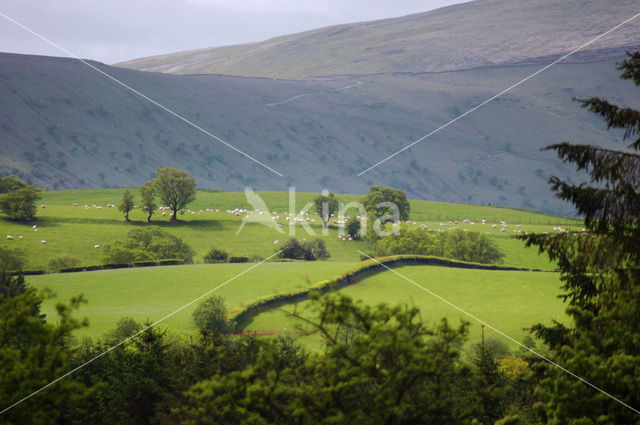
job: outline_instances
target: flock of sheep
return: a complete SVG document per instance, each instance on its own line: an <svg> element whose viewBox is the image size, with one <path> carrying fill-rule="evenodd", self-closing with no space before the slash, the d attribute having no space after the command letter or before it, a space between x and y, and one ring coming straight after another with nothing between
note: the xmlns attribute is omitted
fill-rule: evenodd
<svg viewBox="0 0 640 425"><path fill-rule="evenodd" d="M273 210L271 218L276 222L276 227L282 227L281 221L281 214L291 227L301 222L316 223L316 219L307 212L302 211L297 215L290 213L279 213ZM462 221L456 220L450 220L446 223L440 222L439 227L431 230L441 232L446 230L451 231L459 230L468 231L467 226L476 226L476 222L464 218ZM262 215L269 213L261 210L251 210L240 208L227 209L225 213L236 216L249 216L253 214ZM182 213L198 214L205 213L220 213L219 209L206 208L197 212L189 209L181 210ZM339 215L334 217L332 223L342 228L351 217ZM499 232L506 232L509 226L505 220L500 220L499 226ZM157 209L163 217L168 212L173 215L169 207L162 206ZM516 224L512 232L528 234L521 230L521 224ZM103 205L91 205L85 204L83 208L88 209L93 208L98 209L102 209ZM559 233L569 232L560 226L554 226L553 231ZM351 241L352 238L339 234L338 238L345 241ZM424 230L429 230L427 224L419 224L420 228ZM6 238L11 241L15 240L13 235L7 234ZM115 204L107 203L106 208L115 208ZM35 233L39 230L38 225L33 225L32 228ZM418 224L414 221L407 220L405 223L414 225ZM490 224L491 229L497 229L499 224ZM480 224L484 225L488 224L486 219L482 219ZM80 203L74 202L72 206L79 207ZM356 216L361 220L366 220L366 217ZM42 239L41 244L47 244L47 240ZM100 248L100 244L94 244L95 249ZM24 236L19 234L18 239L23 240ZM46 205L42 204L40 208L46 208ZM278 244L278 239L273 244ZM485 233L491 234L490 230ZM138 209L138 205L133 208ZM461 230L460 226L464 226Z"/></svg>

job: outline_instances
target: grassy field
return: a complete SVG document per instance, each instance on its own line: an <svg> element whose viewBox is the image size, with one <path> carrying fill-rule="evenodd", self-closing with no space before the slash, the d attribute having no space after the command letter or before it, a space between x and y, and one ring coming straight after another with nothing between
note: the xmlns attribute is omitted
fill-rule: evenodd
<svg viewBox="0 0 640 425"><path fill-rule="evenodd" d="M428 266L401 266L395 270L418 284L520 342L528 333L523 329L537 323L549 323L553 320L566 321L563 304L557 297L560 291L559 274L544 272L498 271L476 270ZM347 295L368 305L375 305L380 303L409 305L418 307L426 323L435 323L445 316L451 325L457 325L461 319L471 322L468 343L476 343L480 340L481 324L392 272L383 271L378 274L364 279L357 284L341 289L340 293ZM248 331L295 332L301 323L288 315L295 309L305 317L314 319L316 315L312 302L306 301L295 305L288 305L276 310L264 312L258 315L244 328ZM513 348L517 345L486 327L485 332L486 337L502 339ZM316 346L321 342L318 336L303 337L307 346Z"/></svg>
<svg viewBox="0 0 640 425"><path fill-rule="evenodd" d="M0 219L0 245L19 247L27 253L31 269L45 268L50 260L61 254L68 254L80 258L85 265L101 264L104 260L104 246L126 237L128 231L138 226L146 226L144 212L134 210L130 216L134 223L123 224L122 214L115 208L105 208L108 203L118 204L124 189L47 191L42 202L46 207L38 210L37 233L31 228L32 223L22 224ZM196 252L196 263L213 246L225 248L237 255L266 257L274 253L274 240L288 237L261 225L251 224L235 235L243 217L227 214L226 209L250 208L241 192L208 192L200 191L196 200L190 207L194 214L187 213L180 217L182 221L176 224L168 224L168 218L157 214L153 217L154 223L183 238ZM460 227L492 234L505 253L504 264L521 267L548 269L552 267L545 257L540 257L532 250L525 249L522 243L512 238L513 230L543 232L551 232L560 222L578 229L581 225L578 220L561 218L523 210L411 200L411 221L427 224L431 230L445 230L452 226L448 221L468 219L475 222ZM352 241L346 242L337 238L337 231L334 227L325 238L331 257L330 261L355 262L359 260L357 250L365 248L365 243ZM283 213L289 210L288 194L284 192L259 192L271 210ZM298 192L296 212L318 194ZM509 225L506 233L490 226L504 219ZM344 203L358 200L360 195L338 195ZM310 226L321 237L320 220ZM297 237L309 237L303 229L297 226ZM280 221L286 233L288 227L283 214ZM14 241L7 240L5 235L13 235ZM479 224L482 218L488 220L486 225ZM221 212L206 212L206 209L217 209ZM515 224L523 225L516 229ZM72 206L75 201L79 206Z"/></svg>
<svg viewBox="0 0 640 425"><path fill-rule="evenodd" d="M55 303L83 292L89 303L81 308L79 316L90 318L90 327L77 332L77 336L98 337L113 327L121 317L129 316L139 321L156 320L248 268L251 264L187 265L30 276L27 282L38 288L50 287L58 297L47 300L42 308L50 318L55 317ZM104 263L104 246L126 237L129 230L146 225L143 212L135 210L130 214L134 223L125 224L117 208L106 208L109 203L118 204L124 189L47 191L42 201L46 208L38 208L37 233L31 226L0 219L0 246L20 247L27 255L30 269L46 268L49 261L62 253L77 256L86 266ZM516 337L522 337L522 326L561 316L562 308L554 297L558 292L557 275L552 273L497 272L426 267L402 269L419 281L435 285L433 289L464 307L478 308L479 315L499 328L503 327ZM556 217L524 210L412 200L410 226L424 224L432 231L445 231L452 226L489 233L505 253L504 265L549 270L555 268L548 260L512 237L519 232L553 232L555 227L581 229L580 220ZM204 253L211 247L223 247L235 254L264 259L275 252L274 240L289 237L258 224L249 224L236 236L243 217L227 213L228 209L249 208L243 193L200 191L196 200L178 224L171 224L158 212L154 217L154 223L183 238L196 252L195 262L199 264ZM261 296L307 286L345 271L361 259L357 250L367 249L365 242L338 240L336 227L331 229L328 236L321 236L320 220L316 217L316 223L311 225L317 236L325 239L331 258L325 262L281 262L264 264L218 290L230 310ZM366 302L375 303L379 301L416 303L431 320L444 316L458 318L453 313L406 283L384 272L344 291L355 296L367 295ZM289 208L288 192L259 192L270 210L280 212L283 229L289 230L284 217ZM259 316L251 326L258 330L279 330L292 325L281 312L270 312ZM187 332L191 329L190 314L195 305L166 320L165 325L179 332ZM297 193L295 211L300 210L318 194ZM344 203L358 200L360 195L337 195ZM500 232L500 219L508 223L507 232ZM309 237L303 229L297 226L297 237ZM7 240L3 234L13 235L14 241ZM473 327L472 336L477 337L478 329ZM463 224L464 218L476 223Z"/></svg>
<svg viewBox="0 0 640 425"><path fill-rule="evenodd" d="M247 264L217 264L155 267L27 276L28 283L37 288L51 287L57 298L45 300L42 311L50 318L55 318L55 304L60 301L67 302L73 296L83 293L88 301L75 316L89 318L90 326L77 331L76 336L97 338L114 327L121 317L130 317L140 322L158 320L187 303L232 278L252 266ZM227 307L231 309L264 295L304 287L337 274L348 268L349 264L337 262L320 263L316 262L282 262L262 264L213 292L225 299ZM162 326L181 332L191 332L191 313L198 303L196 303L164 321Z"/></svg>

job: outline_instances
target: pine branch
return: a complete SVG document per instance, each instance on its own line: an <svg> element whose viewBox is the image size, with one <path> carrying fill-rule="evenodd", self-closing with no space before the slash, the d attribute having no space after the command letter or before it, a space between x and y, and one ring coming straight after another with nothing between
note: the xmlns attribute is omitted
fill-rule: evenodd
<svg viewBox="0 0 640 425"><path fill-rule="evenodd" d="M564 142L547 146L542 150L555 150L560 158L565 162L570 162L576 164L577 170L589 172L592 182L596 183L604 181L615 184L623 183L629 185L637 190L640 185L640 155L635 153L625 152L603 148L597 146L573 144Z"/></svg>
<svg viewBox="0 0 640 425"><path fill-rule="evenodd" d="M625 108L618 106L598 97L594 97L586 99L573 98L573 100L581 103L583 107L603 117L609 128L619 128L625 131L623 138L625 140L635 135L640 133L640 112L631 108Z"/></svg>
<svg viewBox="0 0 640 425"><path fill-rule="evenodd" d="M580 214L585 217L585 223L593 232L604 234L612 232L617 235L629 234L633 230L637 230L640 223L640 196L634 188L625 183L618 184L613 188L597 188L581 185L572 185L553 175L549 181L557 197L572 202Z"/></svg>
<svg viewBox="0 0 640 425"><path fill-rule="evenodd" d="M625 53L630 57L621 63L619 63L617 68L623 71L621 75L621 79L629 79L633 80L636 86L640 86L640 51L636 51L632 53L628 52Z"/></svg>

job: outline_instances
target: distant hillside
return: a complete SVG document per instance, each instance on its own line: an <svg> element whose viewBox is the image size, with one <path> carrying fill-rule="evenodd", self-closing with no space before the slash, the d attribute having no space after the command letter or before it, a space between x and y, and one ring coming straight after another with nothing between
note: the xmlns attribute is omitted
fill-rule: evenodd
<svg viewBox="0 0 640 425"><path fill-rule="evenodd" d="M382 73L415 73L463 70L500 65L547 62L570 51L640 12L640 4L635 0L477 0L428 12L390 19L333 26L275 38L266 41L232 46L208 48L132 60L117 65L141 70L183 74L220 74L294 79L338 75L362 75ZM610 55L612 48L617 52L640 45L640 23L632 22L593 44L569 61L583 61Z"/></svg>
<svg viewBox="0 0 640 425"><path fill-rule="evenodd" d="M371 183L403 188L414 198L533 208L558 213L571 212L566 204L552 197L546 182L549 173L578 180L571 168L559 162L551 152L539 152L540 147L559 140L611 144L615 135L597 118L571 101L572 96L600 95L637 105L637 93L629 91L629 83L619 80L613 59L581 64L560 64L360 178L355 174L536 70L534 66L517 66L436 74L331 78L320 81L293 81L209 75L183 76L143 72L96 65L283 173L285 178L278 177L143 100L75 60L0 53L0 174L16 174L38 185L54 189L138 185L152 176L156 168L170 165L191 171L203 187L241 191L247 184L261 190L284 190L294 184L299 190L318 191L324 187L338 192L363 193Z"/></svg>

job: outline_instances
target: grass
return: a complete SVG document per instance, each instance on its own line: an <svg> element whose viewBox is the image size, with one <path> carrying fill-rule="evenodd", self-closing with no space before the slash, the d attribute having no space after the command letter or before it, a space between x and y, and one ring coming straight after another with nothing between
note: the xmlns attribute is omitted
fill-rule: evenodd
<svg viewBox="0 0 640 425"><path fill-rule="evenodd" d="M122 269L60 274L52 274L26 277L28 283L36 288L48 287L55 292L57 298L45 300L42 311L51 319L56 317L55 304L60 301L67 302L73 296L83 293L88 302L80 308L76 316L89 318L90 326L77 331L76 336L97 338L114 327L120 318L130 317L140 322L157 320L251 267L251 264L217 264L211 265L166 266L135 269ZM337 274L347 268L348 264L337 262L282 262L263 264L235 279L213 293L224 298L229 310L258 297L302 287ZM196 303L164 321L162 325L180 332L188 332L192 330L190 319L191 313L198 303Z"/></svg>
<svg viewBox="0 0 640 425"><path fill-rule="evenodd" d="M31 227L33 223L23 224L1 219L0 224L0 245L19 247L27 253L30 269L46 268L49 261L62 253L79 257L85 266L104 263L104 247L126 237L129 230L139 226L146 226L144 212L134 210L130 215L133 223L123 224L122 215L116 208L105 208L108 203L118 204L124 189L47 191L42 201L47 207L38 210L37 233ZM153 216L154 223L183 238L196 251L196 263L213 246L226 248L235 255L266 258L274 252L274 241L288 236L259 225L249 224L236 236L242 218L226 213L226 209L249 208L242 192L220 192L200 191L196 201L189 207L196 213L180 216L181 223L168 224L168 218L157 214ZM513 224L522 224L521 231L550 232L558 223L567 223L575 228L581 225L576 219L566 219L524 210L413 200L411 204L411 219L417 223L424 223L434 230L447 229L450 225L447 220L461 220L465 218L475 221L475 225L464 225L467 229L491 233L506 254L505 265L549 269L553 267L544 257L540 257L532 250L525 249L522 243L512 238L513 225L504 233L499 232L499 227L493 230L490 225L503 220ZM359 259L356 250L366 248L363 242L345 242L338 239L335 227L325 238L332 261L356 263ZM286 212L289 207L288 192L259 192L271 210ZM298 211L318 194L298 192L296 210ZM358 200L360 195L338 195L344 203ZM310 225L318 237L322 237L320 222ZM298 226L297 237L310 237ZM288 226L282 215L281 221L286 232ZM14 235L15 241L6 240L5 235ZM485 218L489 224L481 225L480 218ZM221 212L206 212L207 207ZM104 205L101 210L93 205ZM80 203L77 207L71 206L75 202ZM17 239L22 234L24 239Z"/></svg>
<svg viewBox="0 0 640 425"><path fill-rule="evenodd" d="M119 319L126 316L141 321L156 320L252 266L248 264L188 265L29 276L27 281L37 288L50 287L58 296L44 302L43 311L50 319L55 317L55 303L83 292L88 301L78 313L89 318L91 327L76 332L78 337L98 337L114 327ZM47 191L42 201L46 208L38 208L37 233L28 225L0 219L0 245L22 248L27 255L30 269L46 268L49 261L62 253L76 256L86 265L103 264L105 246L126 237L129 230L146 225L144 212L134 210L130 216L134 223L125 224L119 211L105 205L119 202L123 189ZM554 297L558 292L558 276L552 273L496 272L418 266L401 270L420 281L433 285L434 291L474 313L476 307L480 317L519 338L524 335L521 327L562 315L562 307ZM525 249L522 242L513 238L514 231L552 232L554 226L581 228L581 222L523 210L415 200L411 200L411 221L428 225L429 231L444 231L465 218L475 222L456 226L490 234L505 253L504 265L551 270L555 266L533 249ZM225 248L235 255L266 258L275 252L274 240L288 237L264 226L249 224L236 236L242 217L226 213L226 209L249 208L243 193L200 191L195 202L190 207L194 212L180 216L181 223L169 224L168 217L155 214L154 223L181 237L195 250L197 264L208 249L214 246ZM366 243L357 241L346 242L337 238L337 229L331 228L328 236L321 236L320 219L310 227L325 240L332 258L325 262L281 262L263 264L215 292L225 298L229 310L262 296L307 286L345 271L360 260L357 250L366 249ZM444 316L457 320L457 316L424 294L388 273L366 279L361 285L344 289L344 293L364 298L369 304L383 301L416 303L431 320ZM259 315L251 326L259 330L278 330L292 325L282 312L270 312ZM288 231L284 215L289 209L288 192L259 192L270 209L281 213L283 228ZM166 320L165 325L179 332L190 332L190 313L194 305ZM297 193L296 212L318 195L313 193ZM491 227L501 219L509 223L507 233ZM360 195L337 195L344 202L357 201ZM303 229L298 228L297 237L308 237ZM15 241L8 241L3 234L13 234ZM474 325L471 337L476 338L479 330ZM483 217L488 224L480 224Z"/></svg>
<svg viewBox="0 0 640 425"><path fill-rule="evenodd" d="M549 323L553 320L567 322L562 301L556 297L560 291L559 274L542 272L500 271L475 270L428 266L401 266L395 270L432 292L518 341L522 340L529 333L523 329L537 323ZM479 323L415 285L388 270L364 279L356 285L347 287L338 291L371 306L381 303L402 304L418 307L424 320L428 323L434 323L446 317L450 324L457 325L461 319L471 322L468 342L475 343L480 340L481 328ZM256 331L293 332L300 323L288 315L295 309L305 317L315 319L313 302L305 301L295 306L291 305L256 315L244 329ZM306 346L317 346L320 341L318 336L302 337ZM486 327L486 337L505 338ZM506 340L513 349L517 344Z"/></svg>

